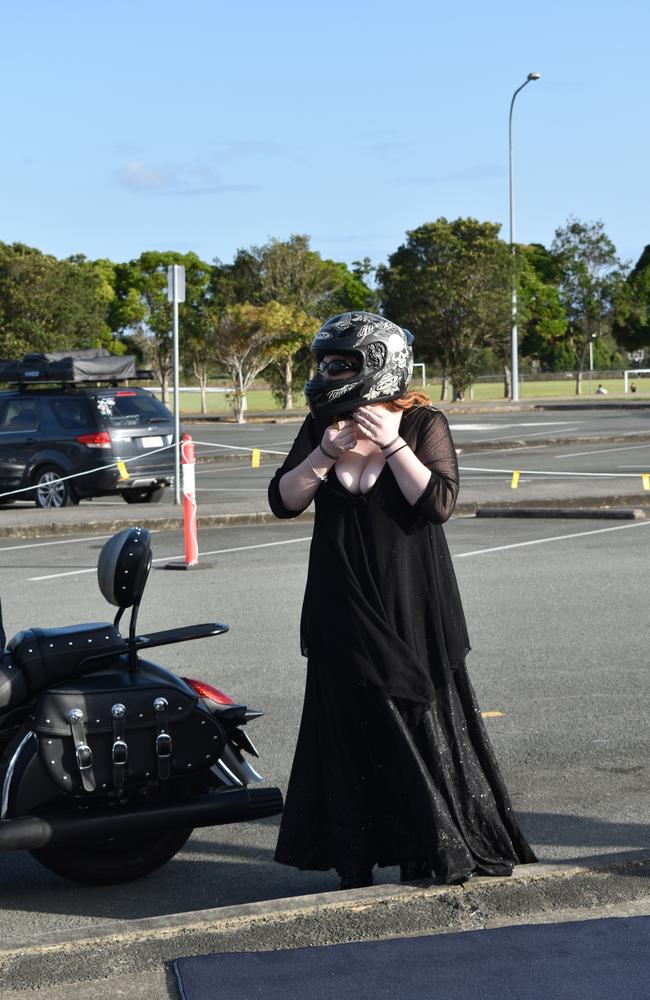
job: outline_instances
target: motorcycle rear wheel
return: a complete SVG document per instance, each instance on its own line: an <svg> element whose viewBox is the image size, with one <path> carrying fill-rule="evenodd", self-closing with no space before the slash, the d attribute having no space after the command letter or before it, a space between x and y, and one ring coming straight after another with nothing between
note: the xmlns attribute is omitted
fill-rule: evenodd
<svg viewBox="0 0 650 1000"><path fill-rule="evenodd" d="M169 831L165 834L145 836L140 839L126 838L113 838L87 845L49 845L30 852L34 858L51 871L64 878L84 884L100 885L115 884L130 881L152 873L170 860L185 844L192 832L192 828Z"/></svg>

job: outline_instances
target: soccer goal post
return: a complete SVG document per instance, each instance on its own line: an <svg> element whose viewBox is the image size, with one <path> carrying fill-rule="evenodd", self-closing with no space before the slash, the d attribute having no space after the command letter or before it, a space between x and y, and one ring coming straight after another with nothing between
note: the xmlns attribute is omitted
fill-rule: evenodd
<svg viewBox="0 0 650 1000"><path fill-rule="evenodd" d="M644 374L650 375L650 369L633 369L629 370L624 370L624 394L627 394L629 390L629 377L632 376L632 377Z"/></svg>

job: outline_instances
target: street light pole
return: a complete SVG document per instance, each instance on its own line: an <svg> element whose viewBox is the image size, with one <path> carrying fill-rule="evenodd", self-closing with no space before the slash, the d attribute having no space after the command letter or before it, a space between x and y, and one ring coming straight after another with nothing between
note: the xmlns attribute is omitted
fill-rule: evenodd
<svg viewBox="0 0 650 1000"><path fill-rule="evenodd" d="M514 198L513 163L512 134L512 121L513 111L516 95L530 82L539 79L541 74L534 72L528 74L527 78L521 86L515 90L511 101L509 119L509 190L510 212L510 247L512 259L512 310L511 333L511 401L518 401L519 397L517 310L517 300L515 254L515 242L514 229L515 221Z"/></svg>

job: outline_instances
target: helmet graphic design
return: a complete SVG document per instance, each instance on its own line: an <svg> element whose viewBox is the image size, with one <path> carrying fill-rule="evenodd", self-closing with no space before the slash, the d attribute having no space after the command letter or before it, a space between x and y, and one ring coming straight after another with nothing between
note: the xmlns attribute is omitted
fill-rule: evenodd
<svg viewBox="0 0 650 1000"><path fill-rule="evenodd" d="M405 394L412 375L413 363L412 334L385 318L368 312L347 312L328 319L317 333L311 345L311 350L320 362L325 354L350 354L350 361L358 361L358 371L351 372L349 378L332 380L319 372L304 387L313 418L326 422L349 413L361 405L398 399Z"/></svg>

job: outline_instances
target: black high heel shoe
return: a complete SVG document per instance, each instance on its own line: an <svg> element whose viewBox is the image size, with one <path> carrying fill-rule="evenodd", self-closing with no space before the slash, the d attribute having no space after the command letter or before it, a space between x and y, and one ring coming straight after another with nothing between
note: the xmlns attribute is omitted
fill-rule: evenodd
<svg viewBox="0 0 650 1000"><path fill-rule="evenodd" d="M339 890L346 890L371 886L373 885L373 873L371 869L362 870L340 874Z"/></svg>
<svg viewBox="0 0 650 1000"><path fill-rule="evenodd" d="M424 859L420 858L400 864L400 879L401 883L429 879L432 877L432 871L428 862Z"/></svg>

